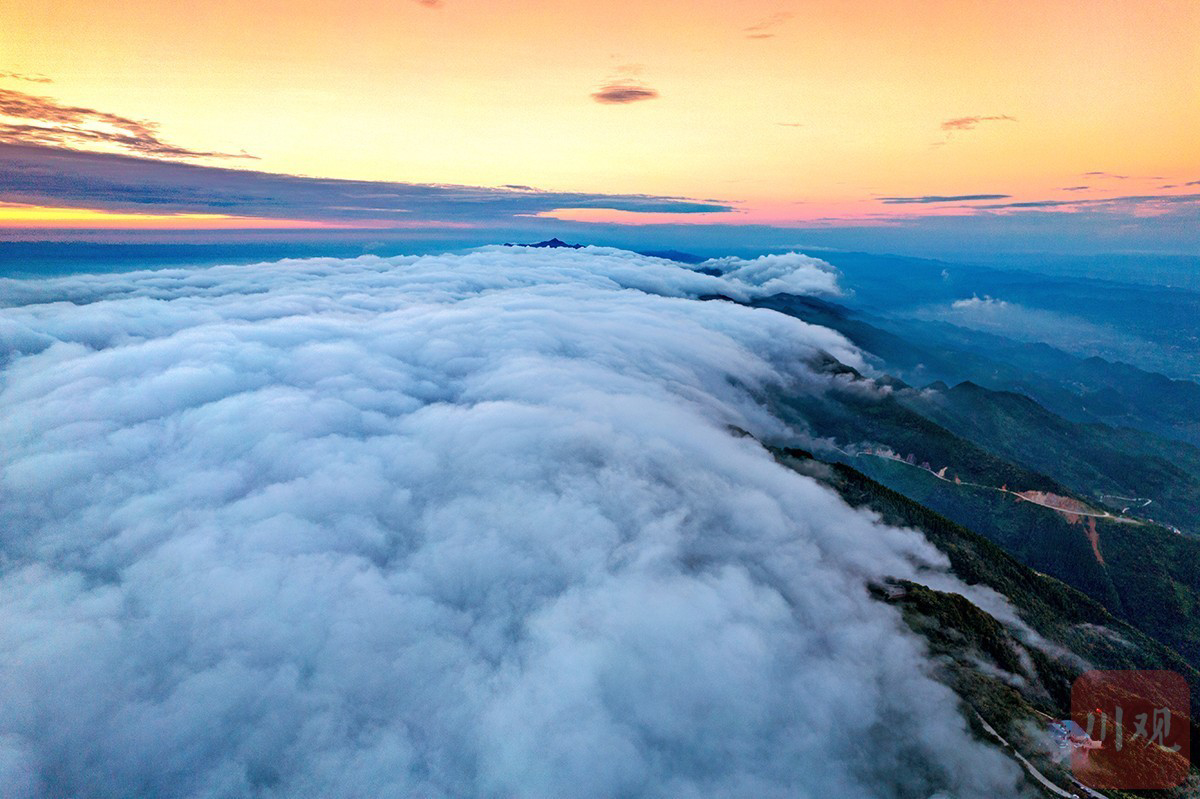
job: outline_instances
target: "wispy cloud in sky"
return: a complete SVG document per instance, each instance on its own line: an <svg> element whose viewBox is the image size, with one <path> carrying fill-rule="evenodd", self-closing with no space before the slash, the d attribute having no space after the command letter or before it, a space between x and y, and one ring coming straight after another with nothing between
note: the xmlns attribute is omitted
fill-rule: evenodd
<svg viewBox="0 0 1200 799"><path fill-rule="evenodd" d="M38 74L33 74L10 71L0 71L0 79L8 79L43 84L48 84L54 82L49 77Z"/></svg>
<svg viewBox="0 0 1200 799"><path fill-rule="evenodd" d="M640 63L628 63L616 67L601 87L590 95L597 103L618 105L656 99L661 95L639 78L645 70L645 65Z"/></svg>
<svg viewBox="0 0 1200 799"><path fill-rule="evenodd" d="M1191 194L1159 194L1133 195L1107 198L1059 200L1053 199L992 204L975 207L986 209L1026 208L1051 208L1069 206L1138 206L1158 204L1200 204L1200 192Z"/></svg>
<svg viewBox="0 0 1200 799"><path fill-rule="evenodd" d="M785 23L792 18L793 14L790 12L782 11L771 15L763 19L759 22L743 29L747 38L756 39L762 39L771 38L776 35L774 30Z"/></svg>
<svg viewBox="0 0 1200 799"><path fill-rule="evenodd" d="M975 130L980 124L995 122L1017 122L1016 117L1006 114L998 115L979 115L959 117L944 120L939 126L943 134L942 138L931 143L931 146L938 147L947 145L955 135Z"/></svg>
<svg viewBox="0 0 1200 799"><path fill-rule="evenodd" d="M254 158L246 153L234 154L193 150L169 143L159 137L156 124L90 108L62 104L51 98L8 89L0 89L0 142L11 144L37 144L70 147L109 145L131 152L165 158Z"/></svg>
<svg viewBox="0 0 1200 799"><path fill-rule="evenodd" d="M929 195L905 197L883 197L880 201L885 204L923 204L1006 199L1012 195L1006 194L974 194L970 195Z"/></svg>
<svg viewBox="0 0 1200 799"><path fill-rule="evenodd" d="M541 191L527 187L493 188L317 178L158 160L108 153L86 153L59 148L0 143L0 202L59 207L85 208L128 213L213 213L240 216L368 224L406 226L439 222L483 227L564 208L610 209L634 212L687 213L729 212L731 205L676 197Z"/></svg>
<svg viewBox="0 0 1200 799"><path fill-rule="evenodd" d="M1124 174L1120 174L1104 171L1091 171L1083 173L1084 177L1096 178L1125 181L1126 180L1161 180L1166 179L1161 175L1146 175L1140 176Z"/></svg>
<svg viewBox="0 0 1200 799"><path fill-rule="evenodd" d="M941 130L949 132L958 131L971 130L977 127L982 122L1005 121L1016 122L1016 118L1009 115L989 115L987 116L974 116L960 117L946 120L941 123Z"/></svg>

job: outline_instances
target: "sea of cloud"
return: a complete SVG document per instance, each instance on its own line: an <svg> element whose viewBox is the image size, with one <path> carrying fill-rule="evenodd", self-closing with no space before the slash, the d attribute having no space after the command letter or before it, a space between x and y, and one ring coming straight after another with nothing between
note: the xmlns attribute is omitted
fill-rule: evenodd
<svg viewBox="0 0 1200 799"><path fill-rule="evenodd" d="M971 738L951 692L930 678L929 657L892 608L870 599L866 584L882 576L919 577L945 570L945 560L917 533L885 527L809 478L778 465L751 436L780 441L790 434L761 401L769 391L820 389L806 362L821 351L862 368L861 355L840 335L776 313L698 296L747 298L775 291L836 292L836 272L800 254L721 263L722 277L622 251L490 248L454 256L322 260L0 282L0 666L0 793L7 797L899 797L1012 795L1019 771L1007 758Z"/></svg>

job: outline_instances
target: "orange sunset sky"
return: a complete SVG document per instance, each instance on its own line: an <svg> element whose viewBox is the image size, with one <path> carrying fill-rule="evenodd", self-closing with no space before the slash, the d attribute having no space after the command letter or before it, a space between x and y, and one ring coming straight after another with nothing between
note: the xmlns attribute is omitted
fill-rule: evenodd
<svg viewBox="0 0 1200 799"><path fill-rule="evenodd" d="M10 0L0 5L0 143L133 155L231 169L325 178L688 198L735 209L684 214L651 209L549 208L537 214L584 221L796 225L876 222L921 215L1015 212L1033 202L1061 213L1102 206L1144 219L1187 204L1200 188L1200 4L1192 0L1012 0L901 0L814 2L778 0L667 0L599 3L580 0L288 0L168 2L161 0ZM285 215L177 207L155 214L112 203L95 209L83 195L31 195L0 182L0 224L22 227L118 226L237 227L346 224L304 211ZM121 141L133 120L182 153L150 150ZM390 225L387 217L353 222L366 227Z"/></svg>

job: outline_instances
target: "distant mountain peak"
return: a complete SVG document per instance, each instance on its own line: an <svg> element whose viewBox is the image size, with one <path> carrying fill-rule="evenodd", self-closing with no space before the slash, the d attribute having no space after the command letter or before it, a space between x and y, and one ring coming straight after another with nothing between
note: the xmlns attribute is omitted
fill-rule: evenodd
<svg viewBox="0 0 1200 799"><path fill-rule="evenodd" d="M569 244L555 237L548 240L530 244L518 244L506 243L506 246L516 246L536 248L560 248L581 249L585 245L577 244Z"/></svg>

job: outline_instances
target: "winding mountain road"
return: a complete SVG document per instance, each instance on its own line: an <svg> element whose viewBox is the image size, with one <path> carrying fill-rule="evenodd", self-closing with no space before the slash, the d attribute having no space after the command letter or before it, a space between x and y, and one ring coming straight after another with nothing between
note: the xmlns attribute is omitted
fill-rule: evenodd
<svg viewBox="0 0 1200 799"><path fill-rule="evenodd" d="M1113 514L1105 511L1087 510L1062 507L1030 497L1004 487L991 486L958 479L948 478L931 469L908 461L897 456L872 452L860 453L851 453L836 447L837 451L849 457L874 457L903 464L922 471L939 480L956 485L968 486L1005 493L1013 496L1022 501L1048 508L1062 514L1069 514L1074 516L1104 519L1115 522L1138 525L1145 524L1142 520ZM1148 505L1151 500L1146 500Z"/></svg>

